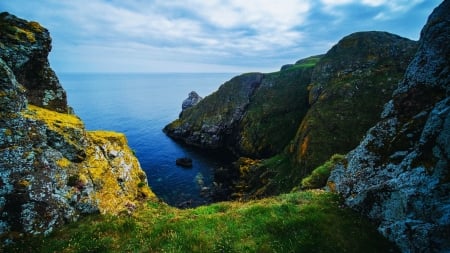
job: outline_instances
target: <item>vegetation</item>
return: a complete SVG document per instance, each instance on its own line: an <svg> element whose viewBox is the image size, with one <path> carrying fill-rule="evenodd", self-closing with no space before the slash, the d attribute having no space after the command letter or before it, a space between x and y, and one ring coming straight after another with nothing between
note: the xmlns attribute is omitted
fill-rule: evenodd
<svg viewBox="0 0 450 253"><path fill-rule="evenodd" d="M306 65L300 64L283 71L265 74L261 85L254 95L239 125L239 150L241 154L252 157L270 157L282 151L283 149L295 135L297 128L308 109L308 92L307 87L310 81L313 66L309 63Z"/></svg>
<svg viewBox="0 0 450 253"><path fill-rule="evenodd" d="M105 215L89 216L58 231L53 232L50 236L25 239L20 243L8 246L5 250L9 252L150 252L396 252L394 246L376 232L373 226L355 212L343 207L338 195L315 190L316 191L295 192L261 200L243 203L238 202L218 203L193 209L179 210L158 202L148 202L144 208L139 209L130 216L111 216Z"/></svg>
<svg viewBox="0 0 450 253"><path fill-rule="evenodd" d="M304 189L312 189L321 188L325 186L328 179L330 175L331 171L336 164L343 161L345 159L345 155L335 154L326 162L322 165L313 170L311 174L303 179L301 182L301 188Z"/></svg>

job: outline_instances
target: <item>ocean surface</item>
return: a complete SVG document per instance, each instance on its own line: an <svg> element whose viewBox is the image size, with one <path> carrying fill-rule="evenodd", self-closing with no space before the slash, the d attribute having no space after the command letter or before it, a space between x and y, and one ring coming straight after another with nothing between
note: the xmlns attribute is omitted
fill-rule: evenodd
<svg viewBox="0 0 450 253"><path fill-rule="evenodd" d="M161 130L164 126L177 118L181 110L181 104L191 91L196 91L200 96L205 97L218 89L221 84L230 79L237 74L190 74L83 74L59 74L60 82L67 92L69 105L73 107L76 113L84 122L87 130L111 130L125 133L128 139L129 145L135 152L147 176L150 186L157 196L169 204L176 206L187 202L192 206L197 206L210 202L209 197L201 193L202 188L212 186L213 180L213 170L224 165L227 161L226 157L208 154L196 149L182 145L167 137ZM180 167L174 163L177 158L186 156L193 159L193 168L188 169Z"/></svg>

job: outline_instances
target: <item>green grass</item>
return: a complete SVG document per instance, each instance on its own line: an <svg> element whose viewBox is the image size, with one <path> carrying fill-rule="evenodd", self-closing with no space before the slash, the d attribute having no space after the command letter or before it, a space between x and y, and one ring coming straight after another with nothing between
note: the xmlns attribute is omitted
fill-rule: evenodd
<svg viewBox="0 0 450 253"><path fill-rule="evenodd" d="M304 189L315 189L324 187L330 175L331 171L336 164L344 160L346 156L338 154L335 154L326 162L322 165L319 166L311 172L311 174L301 180L301 188Z"/></svg>
<svg viewBox="0 0 450 253"><path fill-rule="evenodd" d="M246 203L234 202L219 203L186 210L179 210L160 203L149 202L146 207L140 209L131 216L107 216L103 215L89 216L80 221L69 225L47 237L35 237L6 248L6 252L389 252L394 247L377 232L371 224L354 212L342 206L341 201L337 195L320 191L305 191L292 193Z"/></svg>

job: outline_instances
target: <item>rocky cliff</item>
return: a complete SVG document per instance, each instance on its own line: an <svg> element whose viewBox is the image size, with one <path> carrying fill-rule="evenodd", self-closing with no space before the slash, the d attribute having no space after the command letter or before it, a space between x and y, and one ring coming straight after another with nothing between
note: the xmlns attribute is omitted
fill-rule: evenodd
<svg viewBox="0 0 450 253"><path fill-rule="evenodd" d="M308 95L306 88L310 81L312 69L319 57L312 57L281 71L269 74L253 73L243 74L232 79L221 86L218 91L206 97L196 105L183 111L179 118L164 128L165 133L172 137L183 141L188 144L210 149L226 148L238 155L246 155L254 157L267 157L281 151L294 135L298 124L306 112Z"/></svg>
<svg viewBox="0 0 450 253"><path fill-rule="evenodd" d="M67 112L69 108L67 105L66 93L60 84L56 75L50 67L48 60L48 55L51 49L51 38L48 31L37 22L29 22L25 20L16 18L16 17L7 13L1 13L0 16L0 56L6 64L13 71L18 82L26 88L25 93L28 103L59 112Z"/></svg>
<svg viewBox="0 0 450 253"><path fill-rule="evenodd" d="M316 167L323 163L332 155L336 153L346 153L357 145L367 130L376 122L384 104L388 101L417 49L417 43L408 39L384 32L357 32L343 38L323 56L314 69L309 87L309 100L310 108L301 123L289 151L299 169L298 174L304 176Z"/></svg>
<svg viewBox="0 0 450 253"><path fill-rule="evenodd" d="M344 196L346 204L370 217L377 225L380 232L399 246L403 252L450 252L450 102L450 23L450 1L444 1L431 15L421 33L419 48L398 87L393 94L392 98L385 106L378 123L369 130L359 146L350 152L344 162L334 168L328 182L329 189L338 192Z"/></svg>
<svg viewBox="0 0 450 253"><path fill-rule="evenodd" d="M179 119L165 127L165 131L168 135L194 145L206 148L225 147L232 150L238 157L248 157L254 159L273 157L269 160L252 161L250 167L243 165L248 173L241 174L239 189L247 189L238 195L260 196L271 195L290 190L305 176L335 153L346 153L357 145L369 127L376 123L379 114L403 75L417 48L417 42L384 32L358 32L343 38L324 55L307 58L290 65L286 65L278 72L267 74L248 74L237 77L222 85L219 90L182 114ZM234 169L242 171L242 167Z"/></svg>
<svg viewBox="0 0 450 253"><path fill-rule="evenodd" d="M29 22L3 12L0 16L0 194L0 238L4 243L29 234L48 233L58 226L77 219L80 215L88 213L110 213L115 214L132 211L141 200L155 196L148 186L146 176L129 147L123 134L100 131L86 131L82 121L75 115L69 113L65 92L59 83L46 58L50 50L50 38L47 30L35 22Z"/></svg>

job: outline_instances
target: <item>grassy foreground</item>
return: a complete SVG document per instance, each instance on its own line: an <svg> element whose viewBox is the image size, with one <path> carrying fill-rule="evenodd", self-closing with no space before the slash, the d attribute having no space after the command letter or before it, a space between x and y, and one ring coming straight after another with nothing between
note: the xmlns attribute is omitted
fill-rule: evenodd
<svg viewBox="0 0 450 253"><path fill-rule="evenodd" d="M394 246L376 232L374 226L354 212L342 206L339 197L331 193L315 190L311 191L296 192L256 201L242 203L238 202L228 202L218 203L193 209L181 210L160 203L150 202L130 216L89 216L60 230L56 231L49 236L32 238L7 248L5 252L397 252Z"/></svg>

